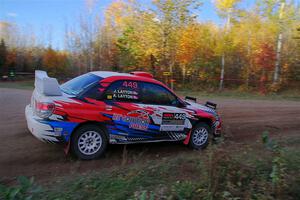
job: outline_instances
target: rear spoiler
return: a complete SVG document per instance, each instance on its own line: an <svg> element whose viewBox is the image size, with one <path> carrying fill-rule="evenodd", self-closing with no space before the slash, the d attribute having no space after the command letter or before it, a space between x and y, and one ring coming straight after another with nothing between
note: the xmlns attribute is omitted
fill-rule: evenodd
<svg viewBox="0 0 300 200"><path fill-rule="evenodd" d="M61 96L62 94L62 92L59 86L57 79L49 77L48 78L47 72L39 70L36 70L35 73L35 84L34 82L35 88L38 92L43 94L47 96Z"/></svg>

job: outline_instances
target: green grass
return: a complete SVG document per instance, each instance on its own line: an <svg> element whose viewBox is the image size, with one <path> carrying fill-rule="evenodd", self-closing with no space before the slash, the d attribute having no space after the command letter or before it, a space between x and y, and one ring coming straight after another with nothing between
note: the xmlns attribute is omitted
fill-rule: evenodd
<svg viewBox="0 0 300 200"><path fill-rule="evenodd" d="M91 172L87 174L79 174L75 176L68 176L55 180L49 182L41 188L29 181L24 181L18 185L12 187L4 186L0 187L0 199L4 199L5 195L19 191L18 195L19 199L23 199L29 196L33 199L208 199L299 199L300 195L299 187L300 179L300 161L299 157L300 153L299 143L294 140L299 141L299 136L296 136L295 140L291 138L285 139L279 142L283 149L284 163L284 174L282 174L282 180L276 185L272 182L271 173L274 168L272 162L277 155L267 148L261 143L253 143L253 145L231 144L229 145L225 142L209 146L207 150L199 152L197 151L187 151L165 157L148 160L141 159L130 165L118 166L98 172ZM235 150L226 147L235 145Z"/></svg>
<svg viewBox="0 0 300 200"><path fill-rule="evenodd" d="M32 80L29 80L25 81L10 81L0 82L0 88L9 88L20 89L33 90L34 88L34 81Z"/></svg>

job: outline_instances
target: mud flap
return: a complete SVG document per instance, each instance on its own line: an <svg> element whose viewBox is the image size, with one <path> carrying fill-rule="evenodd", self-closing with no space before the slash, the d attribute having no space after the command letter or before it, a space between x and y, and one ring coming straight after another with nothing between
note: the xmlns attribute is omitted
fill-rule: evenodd
<svg viewBox="0 0 300 200"><path fill-rule="evenodd" d="M184 140L183 144L188 145L189 144L191 132L192 131L191 129L187 135L186 139Z"/></svg>
<svg viewBox="0 0 300 200"><path fill-rule="evenodd" d="M65 155L68 155L69 154L70 146L70 141L66 143L64 147L64 151Z"/></svg>

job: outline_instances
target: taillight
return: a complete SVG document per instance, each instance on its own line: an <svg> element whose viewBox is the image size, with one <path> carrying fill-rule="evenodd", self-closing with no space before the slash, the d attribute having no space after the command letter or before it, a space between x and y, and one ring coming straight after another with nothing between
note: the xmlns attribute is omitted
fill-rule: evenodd
<svg viewBox="0 0 300 200"><path fill-rule="evenodd" d="M35 104L35 112L37 115L38 116L42 118L47 118L51 116L55 108L55 104L53 103L37 102Z"/></svg>

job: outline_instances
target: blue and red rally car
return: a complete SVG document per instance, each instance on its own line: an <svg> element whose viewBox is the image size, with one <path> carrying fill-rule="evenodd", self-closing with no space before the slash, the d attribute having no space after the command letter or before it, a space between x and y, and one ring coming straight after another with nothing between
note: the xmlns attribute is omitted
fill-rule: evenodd
<svg viewBox="0 0 300 200"><path fill-rule="evenodd" d="M201 149L206 147L210 138L221 135L221 120L216 111L216 105L208 102L204 105L196 103L196 99L189 97L182 99L162 83L154 79L151 74L144 72L123 73L99 71L88 73L75 78L59 86L57 79L48 77L47 73L43 71L35 71L35 88L32 95L31 104L26 107L26 117L29 130L34 136L43 141L53 143L65 143L78 158L87 160L97 158L105 152L108 144L123 144L168 141L181 141L185 144L195 149Z"/></svg>

